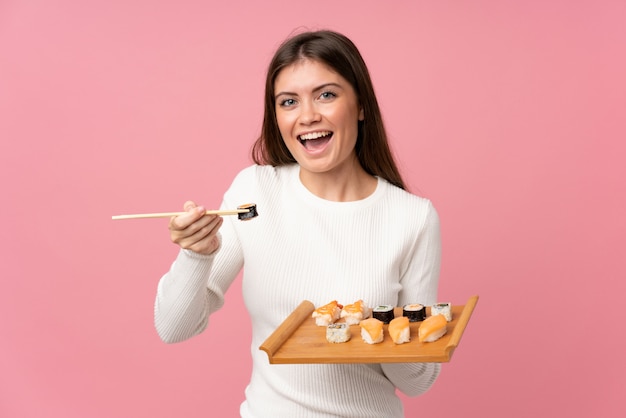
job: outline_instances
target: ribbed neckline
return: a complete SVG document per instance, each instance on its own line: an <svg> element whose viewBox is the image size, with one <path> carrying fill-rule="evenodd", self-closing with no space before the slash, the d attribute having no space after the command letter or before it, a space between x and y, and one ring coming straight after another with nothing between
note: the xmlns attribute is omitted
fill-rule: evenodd
<svg viewBox="0 0 626 418"><path fill-rule="evenodd" d="M354 201L344 202L331 201L322 198L314 194L305 187L302 183L299 176L300 167L297 163L288 167L288 176L290 180L290 184L294 189L300 198L310 205L314 205L321 209L344 210L348 211L356 209L361 209L372 204L381 198L385 191L387 184L386 180L376 176L377 182L377 186L373 193L363 199Z"/></svg>

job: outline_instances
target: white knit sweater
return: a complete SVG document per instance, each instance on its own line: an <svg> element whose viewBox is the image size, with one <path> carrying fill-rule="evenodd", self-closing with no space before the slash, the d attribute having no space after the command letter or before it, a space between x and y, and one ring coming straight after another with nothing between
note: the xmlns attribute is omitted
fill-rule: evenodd
<svg viewBox="0 0 626 418"><path fill-rule="evenodd" d="M250 201L257 204L259 216L249 221L240 221L235 217L226 217L220 232L221 246L214 255L206 256L183 250L159 283L155 305L155 325L161 338L169 343L185 340L203 331L207 326L209 316L223 305L225 292L243 267L243 298L252 322L252 374L240 412L242 417L360 417L403 417L403 407L395 388L410 396L421 394L429 389L439 374L440 365L436 363L295 365L270 365L266 353L258 347L303 299L309 300L317 306L336 300L345 304L361 299L370 306L385 304L400 306L410 303L432 304L436 302L440 260L440 240L438 216L430 201L408 193L379 178L376 192L363 200L351 202L334 202L321 199L308 191L299 180L299 166L292 165L283 167L251 166L240 173L224 196L223 207L229 209Z"/></svg>

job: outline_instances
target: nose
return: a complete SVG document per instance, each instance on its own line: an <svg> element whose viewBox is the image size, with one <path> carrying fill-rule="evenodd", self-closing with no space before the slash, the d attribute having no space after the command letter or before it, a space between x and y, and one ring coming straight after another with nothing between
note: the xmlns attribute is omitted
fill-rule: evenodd
<svg viewBox="0 0 626 418"><path fill-rule="evenodd" d="M305 125L309 125L313 123L321 121L321 115L319 111L313 102L306 101L302 103L300 109L301 111L299 117L300 123Z"/></svg>

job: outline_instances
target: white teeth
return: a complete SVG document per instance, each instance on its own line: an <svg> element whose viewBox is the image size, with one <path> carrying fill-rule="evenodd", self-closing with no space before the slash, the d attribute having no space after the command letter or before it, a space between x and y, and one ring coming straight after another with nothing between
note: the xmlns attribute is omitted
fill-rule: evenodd
<svg viewBox="0 0 626 418"><path fill-rule="evenodd" d="M331 133L330 131L323 131L321 132L315 132L302 135L299 138L302 140L312 140L332 134Z"/></svg>

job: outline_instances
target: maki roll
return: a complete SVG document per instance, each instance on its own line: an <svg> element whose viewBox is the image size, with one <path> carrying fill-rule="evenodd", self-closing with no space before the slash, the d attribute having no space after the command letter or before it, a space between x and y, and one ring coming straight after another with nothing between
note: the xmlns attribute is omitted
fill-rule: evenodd
<svg viewBox="0 0 626 418"><path fill-rule="evenodd" d="M379 305L373 309L373 317L381 321L386 324L395 318L394 311L394 307L390 305Z"/></svg>
<svg viewBox="0 0 626 418"><path fill-rule="evenodd" d="M437 303L431 307L431 315L434 315L441 314L445 317L448 322L452 321L451 303Z"/></svg>
<svg viewBox="0 0 626 418"><path fill-rule="evenodd" d="M348 324L344 323L337 323L333 324L328 324L326 331L326 338L328 342L335 343L343 343L349 341L351 338L351 332Z"/></svg>
<svg viewBox="0 0 626 418"><path fill-rule="evenodd" d="M426 317L426 310L424 306L420 304L408 304L403 307L403 316L408 317L410 322L418 322L423 321Z"/></svg>
<svg viewBox="0 0 626 418"><path fill-rule="evenodd" d="M248 210L248 212L240 213L238 213L238 219L241 220L249 220L253 218L258 216L257 207L256 209L256 204L250 203L242 205L241 205L237 207L237 209L242 210Z"/></svg>

